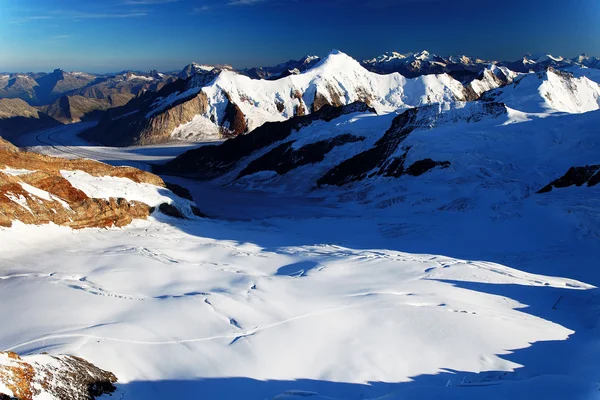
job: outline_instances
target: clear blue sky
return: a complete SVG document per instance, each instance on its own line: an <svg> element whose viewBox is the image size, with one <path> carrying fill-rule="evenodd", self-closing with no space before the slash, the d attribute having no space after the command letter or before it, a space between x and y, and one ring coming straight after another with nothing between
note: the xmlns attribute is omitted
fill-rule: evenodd
<svg viewBox="0 0 600 400"><path fill-rule="evenodd" d="M600 57L600 0L326 0L0 0L0 71L45 71L57 68L95 72L116 71L126 69L178 70L191 61L210 64L227 63L237 67L269 65L308 54L325 55L334 47L358 59L370 58L386 51L408 52L426 49L440 55L465 54L491 59L517 59L525 53L547 52L571 57L584 51Z"/></svg>

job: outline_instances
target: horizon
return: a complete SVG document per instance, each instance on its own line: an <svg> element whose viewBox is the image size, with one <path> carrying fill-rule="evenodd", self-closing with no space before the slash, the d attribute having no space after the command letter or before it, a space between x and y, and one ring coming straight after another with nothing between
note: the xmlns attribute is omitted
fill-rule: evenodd
<svg viewBox="0 0 600 400"><path fill-rule="evenodd" d="M466 56L472 59L478 59L483 61L496 62L512 62L529 56L534 58L538 56L549 55L566 59L572 59L577 57L583 55L599 58L594 54L582 53L566 56L562 54L552 54L549 52L537 52L539 53L528 52L516 59L485 59L475 55L460 53L443 55L434 53L426 49L419 51L400 52L395 50L389 51L370 57L363 59L359 59L341 50L336 49L332 49L324 55L312 54L304 54L303 56L280 61L267 65L255 65L247 67L238 68L229 63L209 64L196 61L192 61L188 62L179 68L160 70L155 68L145 69L136 69L128 68L106 71L81 70L62 68L60 66L46 70L24 70L6 71L0 69L0 73L11 74L17 74L21 73L26 74L51 73L57 70L61 70L67 72L78 72L101 75L117 74L131 72L136 72L147 73L152 71L156 71L162 73L172 73L181 72L183 69L192 64L205 65L217 67L224 66L230 66L235 69L263 68L276 66L276 65L291 61L298 61L305 57L316 56L322 59L337 51L341 52L360 62L373 59L387 53L398 53L406 56L419 53L425 51L440 57L460 56Z"/></svg>
<svg viewBox="0 0 600 400"><path fill-rule="evenodd" d="M582 0L574 4L566 4L558 0L548 0L542 8L536 0L507 0L501 7L472 0L462 0L449 4L441 0L372 0L360 2L356 0L334 0L327 2L312 0L232 0L221 2L214 0L109 0L100 5L90 1L62 0L0 0L0 55L0 72L51 71L58 68L68 71L83 71L93 73L112 73L125 70L148 71L175 71L192 62L211 65L228 64L237 69L273 65L309 54L325 55L334 47L361 61L391 51L405 53L410 49L425 49L440 56L463 55L497 61L514 61L526 54L548 53L571 58L583 53L600 56L600 3L594 0Z"/></svg>

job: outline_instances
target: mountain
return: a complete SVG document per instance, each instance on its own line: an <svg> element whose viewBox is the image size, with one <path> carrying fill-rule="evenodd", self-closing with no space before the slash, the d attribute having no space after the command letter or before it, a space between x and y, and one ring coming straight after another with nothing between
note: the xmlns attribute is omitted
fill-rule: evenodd
<svg viewBox="0 0 600 400"><path fill-rule="evenodd" d="M35 97L30 101L34 105L40 105L47 104L53 101L58 97L64 94L84 87L89 85L99 78L95 75L79 72L67 72L60 69L56 69L51 73L43 75L36 79L37 86L35 86Z"/></svg>
<svg viewBox="0 0 600 400"><path fill-rule="evenodd" d="M306 56L299 60L293 60L270 67L258 67L240 70L240 73L254 79L278 79L287 76L301 73L312 67L319 62L320 57L316 56Z"/></svg>
<svg viewBox="0 0 600 400"><path fill-rule="evenodd" d="M505 67L499 66L495 64L490 64L489 66L482 70L478 76L466 85L466 89L469 94L468 98L475 100L480 98L485 93L491 90L508 85L514 81L519 75L519 74Z"/></svg>
<svg viewBox="0 0 600 400"><path fill-rule="evenodd" d="M572 59L573 63L584 66L590 68L600 69L600 59L596 57L588 56L588 55L584 53Z"/></svg>
<svg viewBox="0 0 600 400"><path fill-rule="evenodd" d="M423 210L463 211L478 207L508 207L506 211L510 213L509 202L538 196L553 189L559 191L568 186L597 186L600 180L595 143L596 127L600 120L600 111L589 112L583 115L554 113L549 116L525 113L498 102L473 101L419 106L397 114L378 115L365 105L327 109L328 118L294 117L288 121L268 123L252 132L215 146L206 146L186 152L163 166L155 168L157 172L197 179L211 179L216 184L233 186L241 190L264 190L277 193L334 197L342 202L354 199L383 208L402 203Z"/></svg>
<svg viewBox="0 0 600 400"><path fill-rule="evenodd" d="M287 174L297 176L294 190L309 190L316 185L340 185L378 175L398 177L403 174L420 175L425 171L437 166L448 167L447 161L416 162L411 165L404 165L407 149L400 145L413 130L430 129L437 125L453 123L475 123L487 118L496 119L507 116L507 108L501 103L461 102L429 105L412 108L399 115L393 114L379 115L364 103L357 103L339 107L327 106L310 115L294 117L284 122L267 123L246 135L235 137L218 146L206 146L186 152L163 166L157 168L158 172L200 179L212 179L224 175L223 182L253 181L265 182Z"/></svg>
<svg viewBox="0 0 600 400"><path fill-rule="evenodd" d="M0 98L13 98L25 100L28 104L39 107L40 111L44 112L54 119L63 123L70 123L93 119L99 119L102 111L124 105L132 99L147 91L155 91L174 81L178 78L155 71L146 73L134 71L124 71L118 74L110 75L97 75L79 72L68 72L58 69L51 73L27 74L8 74L0 75Z"/></svg>
<svg viewBox="0 0 600 400"><path fill-rule="evenodd" d="M26 74L0 74L0 98L16 98L28 101L34 101L36 98L36 93L35 88L38 84L34 76Z"/></svg>
<svg viewBox="0 0 600 400"><path fill-rule="evenodd" d="M60 125L60 122L28 104L28 103L21 99L16 98L14 99L0 99L0 135L9 138L27 132L45 129Z"/></svg>
<svg viewBox="0 0 600 400"><path fill-rule="evenodd" d="M440 57L425 50L418 53L411 53L403 54L395 52L389 52L375 58L363 61L362 65L370 71L385 74L396 72L401 74L406 77L411 78L429 74L442 74L447 73L459 80L466 82L475 77L489 62L482 60L465 56L460 56Z"/></svg>
<svg viewBox="0 0 600 400"><path fill-rule="evenodd" d="M398 109L439 102L443 103L467 100L468 93L461 83L447 75L430 75L409 79L398 74L380 75L368 71L352 58L337 50L305 72L270 81L253 79L233 71L214 71L214 76L197 75L182 83L176 83L158 93L140 109L126 108L122 110L128 118L109 116L85 135L101 143L122 145L156 143L172 139L204 140L225 138L252 131L266 122L283 121L295 116L301 116L317 111L326 105L339 106L359 101L364 102L379 112L390 112Z"/></svg>
<svg viewBox="0 0 600 400"><path fill-rule="evenodd" d="M49 105L39 108L53 118L63 123L71 123L89 120L97 120L101 118L103 111L124 105L134 98L148 91L156 91L168 84L174 82L176 78L152 71L148 73L126 71L117 75L103 78L92 84L64 95Z"/></svg>
<svg viewBox="0 0 600 400"><path fill-rule="evenodd" d="M524 112L535 113L558 112L581 113L600 109L600 85L584 76L577 77L572 73L548 67L545 71L522 75L516 78L512 84L486 93L484 97L486 99L505 103L510 107Z"/></svg>
<svg viewBox="0 0 600 400"><path fill-rule="evenodd" d="M183 68L183 70L176 75L182 79L187 79L197 74L205 74L210 72L216 69L220 69L233 70L233 67L226 65L212 65L200 64L193 62L192 63Z"/></svg>

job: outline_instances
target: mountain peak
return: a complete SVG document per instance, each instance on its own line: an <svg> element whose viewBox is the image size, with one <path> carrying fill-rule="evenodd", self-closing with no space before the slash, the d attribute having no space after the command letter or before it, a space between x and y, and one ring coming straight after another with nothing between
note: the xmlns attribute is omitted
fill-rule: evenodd
<svg viewBox="0 0 600 400"><path fill-rule="evenodd" d="M362 70L360 63L350 56L345 53L341 52L340 50L334 49L325 57L318 62L312 69L320 69L325 70L342 68L343 69L353 68L360 67Z"/></svg>

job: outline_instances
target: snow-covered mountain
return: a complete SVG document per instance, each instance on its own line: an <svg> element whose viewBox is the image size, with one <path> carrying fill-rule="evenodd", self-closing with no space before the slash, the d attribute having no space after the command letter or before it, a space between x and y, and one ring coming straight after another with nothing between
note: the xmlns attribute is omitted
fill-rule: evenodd
<svg viewBox="0 0 600 400"><path fill-rule="evenodd" d="M504 103L510 107L521 111L535 113L556 112L581 113L600 109L600 85L586 76L577 77L572 73L553 69L549 68L541 72L522 75L515 79L511 85L486 93L485 98Z"/></svg>
<svg viewBox="0 0 600 400"><path fill-rule="evenodd" d="M201 64L194 62L192 62L182 69L182 71L177 74L179 78L183 79L187 79L197 74L204 74L209 73L216 69L220 69L233 70L233 68L229 65L213 65Z"/></svg>
<svg viewBox="0 0 600 400"><path fill-rule="evenodd" d="M381 113L432 103L444 103L467 100L468 93L461 83L448 75L429 75L408 79L397 73L382 75L370 72L353 59L342 52L335 51L305 72L270 81L253 79L233 71L219 71L212 80L204 74L195 76L166 94L159 92L151 104L128 119L112 119L100 124L96 131L95 140L108 142L102 132L124 132L122 125L142 127L137 130L129 128L129 137L120 137L118 143L150 143L162 141L169 138L184 139L218 139L249 132L267 122L284 121L294 116L301 116L317 111L325 105L341 106L360 100ZM129 113L128 109L123 109L123 114Z"/></svg>
<svg viewBox="0 0 600 400"><path fill-rule="evenodd" d="M415 77L428 74L437 74L448 73L460 80L464 80L468 81L478 74L489 62L463 55L457 56L441 57L425 50L417 53L409 53L403 54L396 52L389 52L375 58L363 61L361 64L371 71L379 73L388 73L397 72L407 77Z"/></svg>
<svg viewBox="0 0 600 400"><path fill-rule="evenodd" d="M291 60L274 66L266 67L257 67L244 69L237 72L255 79L278 79L289 75L298 74L305 71L315 65L320 59L321 57L308 55L298 60Z"/></svg>

